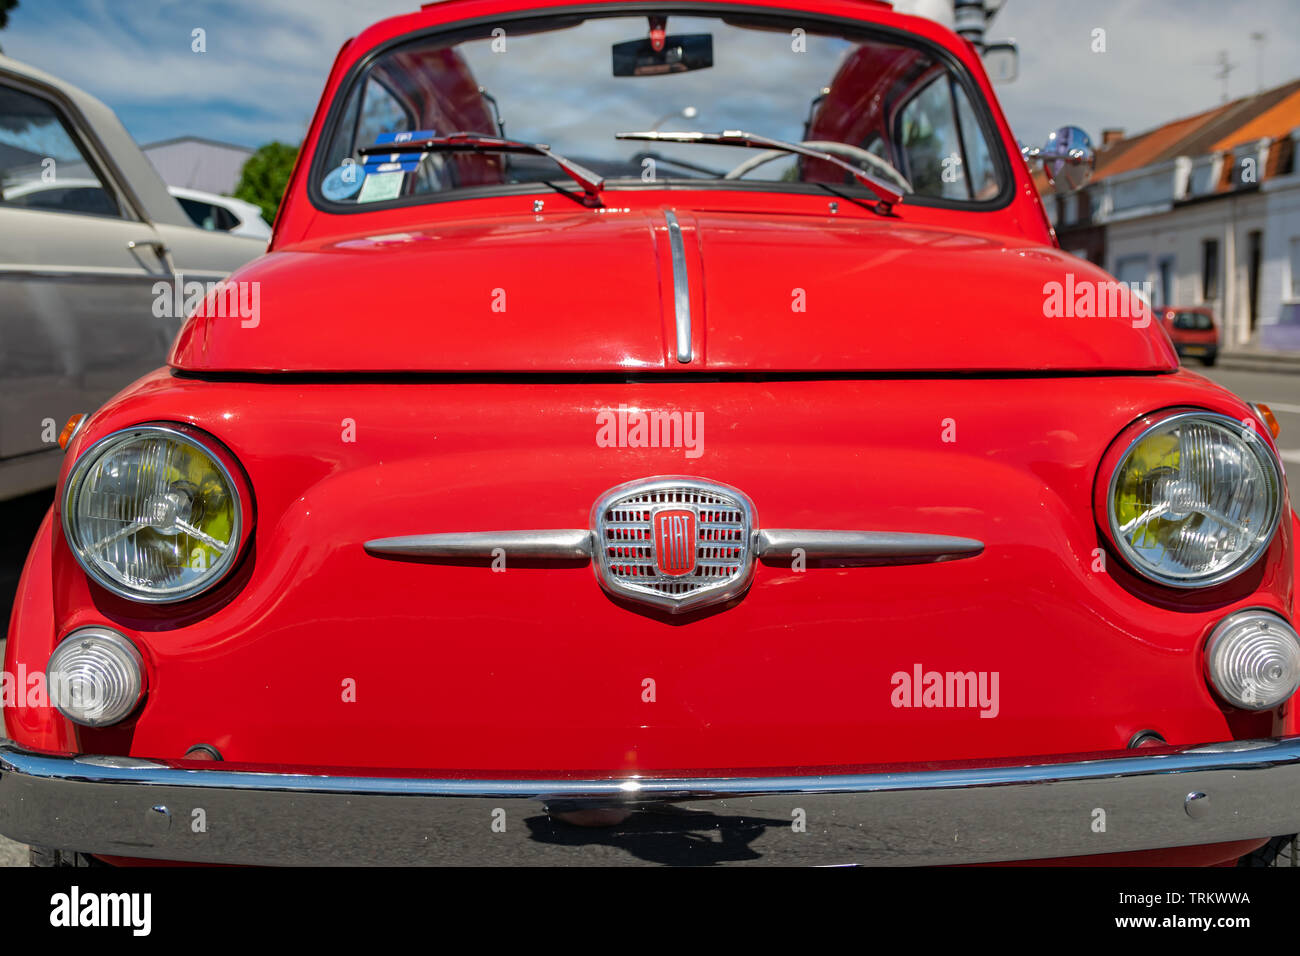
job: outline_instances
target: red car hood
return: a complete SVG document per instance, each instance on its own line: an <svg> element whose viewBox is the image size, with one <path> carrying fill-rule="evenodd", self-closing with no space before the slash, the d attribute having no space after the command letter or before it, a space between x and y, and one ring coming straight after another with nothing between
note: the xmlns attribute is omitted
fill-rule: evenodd
<svg viewBox="0 0 1300 956"><path fill-rule="evenodd" d="M571 214L443 221L400 234L361 236L288 246L248 265L234 275L239 294L208 302L183 328L170 360L175 367L198 371L347 371L544 372L745 370L803 372L998 370L1168 370L1178 363L1169 342L1150 317L1095 318L1073 297L1088 284L1113 282L1103 271L1055 249L880 218L784 216L679 211L691 297L694 357L689 367L675 361L674 261L662 212L585 210Z"/></svg>

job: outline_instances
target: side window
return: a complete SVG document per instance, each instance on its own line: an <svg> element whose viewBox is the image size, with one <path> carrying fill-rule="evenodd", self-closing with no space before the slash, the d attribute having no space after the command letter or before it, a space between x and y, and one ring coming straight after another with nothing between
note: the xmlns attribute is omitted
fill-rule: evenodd
<svg viewBox="0 0 1300 956"><path fill-rule="evenodd" d="M889 160L887 153L885 140L877 133L873 133L862 145L865 150L875 156L888 162Z"/></svg>
<svg viewBox="0 0 1300 956"><path fill-rule="evenodd" d="M905 172L917 194L938 198L966 199L970 197L948 76L939 75L907 104L902 113L901 145L907 168Z"/></svg>
<svg viewBox="0 0 1300 956"><path fill-rule="evenodd" d="M76 143L62 119L48 101L26 92L0 85L0 206L13 206L76 214L121 217L122 213L111 191L107 189Z"/></svg>
<svg viewBox="0 0 1300 956"><path fill-rule="evenodd" d="M415 131L418 120L390 89L371 75L364 82L362 95L352 94L344 115L350 117L353 131L351 148L344 139L332 152L330 159L331 168L339 163L355 149L373 144L382 133ZM421 193L438 191L446 187L448 160L446 156L434 155L422 163L416 177L403 188L409 193Z"/></svg>
<svg viewBox="0 0 1300 956"><path fill-rule="evenodd" d="M241 224L240 220L229 210L223 206L215 206L214 211L216 222L216 228L220 231L227 232L233 230Z"/></svg>
<svg viewBox="0 0 1300 956"><path fill-rule="evenodd" d="M968 185L975 201L993 199L999 191L998 177L987 141L965 91L960 85L953 86L965 162Z"/></svg>
<svg viewBox="0 0 1300 956"><path fill-rule="evenodd" d="M367 80L356 137L356 145L363 146L374 142L380 133L409 131L413 129L412 120L395 97L380 83L372 77Z"/></svg>
<svg viewBox="0 0 1300 956"><path fill-rule="evenodd" d="M355 146L361 147L375 142L381 133L408 132L422 127L420 122L389 88L372 76L366 82ZM454 178L450 169L455 163L445 155L434 155L423 162L406 188L411 193L417 194L440 191L448 187ZM435 128L434 132L444 132Z"/></svg>
<svg viewBox="0 0 1300 956"><path fill-rule="evenodd" d="M210 231L215 230L219 228L216 215L216 207L211 204L188 198L176 197L178 202L191 220L197 227Z"/></svg>
<svg viewBox="0 0 1300 956"><path fill-rule="evenodd" d="M918 195L955 200L981 200L993 198L1000 188L992 153L972 107L963 89L945 73L934 79L908 102L902 111L899 135L906 173Z"/></svg>

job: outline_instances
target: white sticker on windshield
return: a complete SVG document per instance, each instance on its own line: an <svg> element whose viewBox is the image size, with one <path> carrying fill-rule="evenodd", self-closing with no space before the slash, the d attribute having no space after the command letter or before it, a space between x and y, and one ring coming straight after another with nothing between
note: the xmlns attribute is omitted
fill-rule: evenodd
<svg viewBox="0 0 1300 956"><path fill-rule="evenodd" d="M394 198L400 194L405 174L400 172L374 174L366 176L360 192L357 198L357 202L361 203L382 201Z"/></svg>

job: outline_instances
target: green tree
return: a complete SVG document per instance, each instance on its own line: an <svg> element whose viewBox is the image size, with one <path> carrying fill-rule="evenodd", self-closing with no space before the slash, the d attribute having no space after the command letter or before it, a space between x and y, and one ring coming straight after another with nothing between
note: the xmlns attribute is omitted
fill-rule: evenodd
<svg viewBox="0 0 1300 956"><path fill-rule="evenodd" d="M273 222L284 192L287 186L298 151L298 147L274 141L260 147L246 162L242 169L240 181L234 192L234 197L259 205L267 222Z"/></svg>
<svg viewBox="0 0 1300 956"><path fill-rule="evenodd" d="M19 0L0 0L0 30L3 30L8 24L10 13L19 6ZM3 52L1 48L0 52Z"/></svg>

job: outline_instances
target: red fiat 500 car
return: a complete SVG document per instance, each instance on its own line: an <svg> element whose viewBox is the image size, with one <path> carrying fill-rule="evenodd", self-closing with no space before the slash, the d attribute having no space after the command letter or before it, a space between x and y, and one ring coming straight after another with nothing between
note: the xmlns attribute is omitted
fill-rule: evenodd
<svg viewBox="0 0 1300 956"><path fill-rule="evenodd" d="M1219 349L1219 330L1212 311L1209 307L1170 307L1160 311L1160 316L1179 356L1198 357L1204 366L1212 366L1216 363Z"/></svg>
<svg viewBox="0 0 1300 956"><path fill-rule="evenodd" d="M30 551L9 632L0 769L0 830L50 862L134 858L235 863L610 862L977 863L1050 859L1211 864L1261 853L1300 828L1293 516L1274 440L1258 409L1186 370L1148 309L1104 273L1060 251L975 48L940 26L861 0L711 0L688 3L453 0L372 26L340 51L285 197L269 252L216 289L161 289L194 309L164 367L72 425L56 503ZM1091 148L1068 127L1027 155L1068 186L1086 174Z"/></svg>

